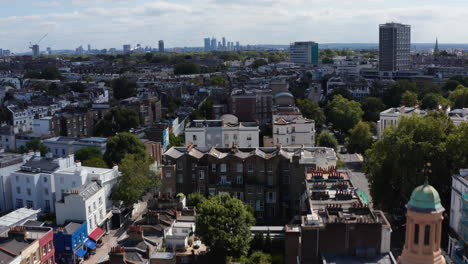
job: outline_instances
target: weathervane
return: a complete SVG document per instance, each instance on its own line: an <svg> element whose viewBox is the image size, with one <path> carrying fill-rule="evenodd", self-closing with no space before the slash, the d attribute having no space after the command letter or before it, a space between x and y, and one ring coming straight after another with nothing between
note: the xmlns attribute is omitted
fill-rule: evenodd
<svg viewBox="0 0 468 264"><path fill-rule="evenodd" d="M425 164L422 171L425 177L425 185L428 185L428 177L431 172L432 174L431 163L430 164L429 162Z"/></svg>

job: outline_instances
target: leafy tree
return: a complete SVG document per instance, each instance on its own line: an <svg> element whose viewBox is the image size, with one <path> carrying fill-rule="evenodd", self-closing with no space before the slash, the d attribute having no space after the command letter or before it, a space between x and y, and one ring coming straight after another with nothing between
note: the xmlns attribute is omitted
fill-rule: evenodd
<svg viewBox="0 0 468 264"><path fill-rule="evenodd" d="M332 148L337 151L338 143L336 139L333 135L328 132L325 132L325 131L321 133L320 134L317 139L317 145L320 147L327 147Z"/></svg>
<svg viewBox="0 0 468 264"><path fill-rule="evenodd" d="M123 107L115 107L110 110L94 127L94 135L107 137L112 136L119 132L124 132L128 131L132 128L137 128L140 123L139 118L139 114L133 110Z"/></svg>
<svg viewBox="0 0 468 264"><path fill-rule="evenodd" d="M253 239L251 243L251 250L263 250L264 246L264 236L263 232L256 232L254 235Z"/></svg>
<svg viewBox="0 0 468 264"><path fill-rule="evenodd" d="M225 76L218 75L213 77L210 80L211 85L219 86L223 86L223 87L227 85L227 82L225 78L223 77Z"/></svg>
<svg viewBox="0 0 468 264"><path fill-rule="evenodd" d="M251 66L252 68L256 69L260 67L268 64L269 63L265 60L263 59L258 59L254 61Z"/></svg>
<svg viewBox="0 0 468 264"><path fill-rule="evenodd" d="M206 200L206 198L199 192L195 192L190 194L189 194L187 198L187 205L190 206L198 207L199 205L200 204Z"/></svg>
<svg viewBox="0 0 468 264"><path fill-rule="evenodd" d="M103 158L110 167L114 163L120 163L126 154L134 154L137 159L144 160L146 159L146 149L145 145L136 135L124 132L118 134L115 136L108 139L106 149Z"/></svg>
<svg viewBox="0 0 468 264"><path fill-rule="evenodd" d="M323 111L317 103L308 99L298 99L297 101L297 105L301 112L304 117L314 120L315 122L316 129L321 129L322 126L325 122L325 115Z"/></svg>
<svg viewBox="0 0 468 264"><path fill-rule="evenodd" d="M114 98L119 100L131 97L135 95L136 95L137 90L136 92L137 85L136 83L124 77L122 77L112 80L111 85L111 86L113 90L113 94Z"/></svg>
<svg viewBox="0 0 468 264"><path fill-rule="evenodd" d="M361 120L364 113L361 108L360 104L355 101L351 101L345 98L340 95L336 95L327 105L328 120L333 124L333 128L339 130L341 133L349 131L352 128Z"/></svg>
<svg viewBox="0 0 468 264"><path fill-rule="evenodd" d="M272 256L269 254L264 253L261 251L255 251L248 257L242 256L244 257L240 258L239 262L247 264L271 264L272 262Z"/></svg>
<svg viewBox="0 0 468 264"><path fill-rule="evenodd" d="M76 151L74 155L76 161L77 160L82 161L82 162L93 159L100 158L102 157L102 153L101 152L97 147L93 146L89 146L80 149Z"/></svg>
<svg viewBox="0 0 468 264"><path fill-rule="evenodd" d="M351 153L363 153L370 148L373 140L370 126L367 122L359 121L354 128L350 130L350 136L346 140L346 146L347 150Z"/></svg>
<svg viewBox="0 0 468 264"><path fill-rule="evenodd" d="M448 79L451 80L459 82L459 84L463 85L464 86L468 86L468 77L461 75L456 75L458 76L454 76Z"/></svg>
<svg viewBox="0 0 468 264"><path fill-rule="evenodd" d="M380 112L384 110L385 106L380 98L374 97L367 97L362 101L361 106L361 107L364 112L363 116L363 120L368 121L377 122L380 118Z"/></svg>
<svg viewBox="0 0 468 264"><path fill-rule="evenodd" d="M331 58L326 58L328 57L322 59L322 64L333 64L334 62L335 61Z"/></svg>
<svg viewBox="0 0 468 264"><path fill-rule="evenodd" d="M267 232L264 243L264 250L262 251L269 253L273 252L272 251L272 243L271 234L269 229L267 229Z"/></svg>
<svg viewBox="0 0 468 264"><path fill-rule="evenodd" d="M397 107L401 105L401 101L402 95L405 91L409 90L412 91L416 91L417 89L416 85L414 82L410 82L406 80L401 80L403 81L399 81L395 84L386 89L384 89L382 97L383 103L388 107Z"/></svg>
<svg viewBox="0 0 468 264"><path fill-rule="evenodd" d="M171 133L170 132L169 139L170 146L184 146L185 142L184 138L180 136L175 136L175 134Z"/></svg>
<svg viewBox="0 0 468 264"><path fill-rule="evenodd" d="M345 98L349 100L352 100L352 94L349 89L343 86L340 86L336 88L328 95L327 96L327 100L332 100L336 95L340 95Z"/></svg>
<svg viewBox="0 0 468 264"><path fill-rule="evenodd" d="M455 90L461 83L459 81L455 80L450 80L450 79L444 84L443 89L444 91L449 92Z"/></svg>
<svg viewBox="0 0 468 264"><path fill-rule="evenodd" d="M441 95L440 94L432 93L427 93L422 100L422 105L423 109L430 109L432 110L437 109L439 104L442 106L446 106L450 104L449 100L448 100Z"/></svg>
<svg viewBox="0 0 468 264"><path fill-rule="evenodd" d="M401 104L407 106L411 107L417 105L418 103L418 98L417 94L411 91L405 91L401 96Z"/></svg>
<svg viewBox="0 0 468 264"><path fill-rule="evenodd" d="M26 151L25 152L29 151L40 152L41 154L41 156L45 156L49 151L48 147L42 143L39 139L33 139L30 141L26 142L25 147Z"/></svg>
<svg viewBox="0 0 468 264"><path fill-rule="evenodd" d="M125 205L130 206L139 201L147 191L154 190L159 184L159 182L155 171L150 168L150 161L146 159L141 159L140 155L126 154L119 168L121 175L118 179L117 183L112 190L111 195L111 199L115 201L122 201Z"/></svg>
<svg viewBox="0 0 468 264"><path fill-rule="evenodd" d="M177 75L195 74L200 73L200 66L197 64L190 62L179 62L181 63L177 63L174 68L174 74Z"/></svg>
<svg viewBox="0 0 468 264"><path fill-rule="evenodd" d="M445 203L450 201L450 174L456 171L451 160L453 150L446 148L446 142L447 136L453 128L453 124L444 113L434 112L423 118L416 116L402 118L397 127L392 127L385 130L382 139L373 144L371 149L366 152L365 172L370 184L370 191L373 198L374 206L392 214L404 215L406 205L414 188L424 182L424 177L422 170L427 163L431 163L432 172L429 176L429 183L437 189Z"/></svg>
<svg viewBox="0 0 468 264"><path fill-rule="evenodd" d="M468 87L460 86L458 86L454 91L450 92L449 96L449 100L453 102L454 103L453 107L456 108L461 108L468 107Z"/></svg>
<svg viewBox="0 0 468 264"><path fill-rule="evenodd" d="M89 159L82 162L83 166L93 167L100 168L109 168L109 167L105 161L101 158L100 157L96 157L96 158Z"/></svg>
<svg viewBox="0 0 468 264"><path fill-rule="evenodd" d="M238 257L243 254L247 253L252 239L251 235L250 228L255 222L254 217L243 202L226 194L220 194L211 197L200 204L197 209L196 226L196 235L200 236L202 240L210 248L213 255L220 258L223 262L218 263L224 263L224 259L228 256Z"/></svg>
<svg viewBox="0 0 468 264"><path fill-rule="evenodd" d="M29 71L24 74L24 78L27 79L38 79L55 80L59 80L63 79L63 77L59 70L56 67L52 66L46 66L42 68L40 72L34 71Z"/></svg>
<svg viewBox="0 0 468 264"><path fill-rule="evenodd" d="M447 149L450 150L450 157L453 158L456 168L468 168L468 122L463 122L448 136L447 141Z"/></svg>
<svg viewBox="0 0 468 264"><path fill-rule="evenodd" d="M0 123L6 122L9 123L12 121L12 115L10 111L8 110L6 106L2 105L0 105Z"/></svg>

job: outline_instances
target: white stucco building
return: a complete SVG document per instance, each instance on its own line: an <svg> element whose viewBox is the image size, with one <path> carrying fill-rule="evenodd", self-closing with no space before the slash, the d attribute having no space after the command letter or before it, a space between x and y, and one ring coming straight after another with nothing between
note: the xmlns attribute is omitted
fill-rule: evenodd
<svg viewBox="0 0 468 264"><path fill-rule="evenodd" d="M18 154L6 153L0 153L0 212L8 211L13 209L12 195L11 180L10 174L13 172L18 171L24 163L24 159L22 155Z"/></svg>
<svg viewBox="0 0 468 264"><path fill-rule="evenodd" d="M461 169L458 174L452 176L451 201L449 221L449 225L452 232L449 232L449 241L447 249L447 252L449 256L458 261L464 258L465 264L468 259L463 254L464 240L468 239L468 231L466 227L467 226L466 217L468 213L468 169ZM463 262L455 262L459 264Z"/></svg>
<svg viewBox="0 0 468 264"><path fill-rule="evenodd" d="M98 227L103 226L109 216L106 210L106 197L105 190L97 182L92 182L64 192L63 199L58 201L55 203L56 211L56 220L58 225L62 225L67 221L87 221L88 234L89 234Z"/></svg>
<svg viewBox="0 0 468 264"><path fill-rule="evenodd" d="M198 147L229 147L236 145L239 147L259 147L259 134L260 130L257 124L252 122L239 122L237 117L233 115L223 115L220 120L193 120L185 129L185 142L186 146L192 144Z"/></svg>
<svg viewBox="0 0 468 264"><path fill-rule="evenodd" d="M113 205L109 199L112 187L117 183L118 178L120 174L118 170L118 166L115 166L111 169L82 166L80 162L77 162L75 166L58 170L53 173L53 179L55 184L56 194L56 200L59 201L63 199L62 193L63 193L69 190L77 188L95 181L104 189L106 200L106 204L109 206Z"/></svg>
<svg viewBox="0 0 468 264"><path fill-rule="evenodd" d="M16 171L11 173L11 188L13 207L18 208L26 207L32 209L42 209L43 212L54 212L54 207L55 187L52 174L58 170L75 166L74 157L73 155L63 158L54 159L51 157L41 157L38 154L30 159Z"/></svg>
<svg viewBox="0 0 468 264"><path fill-rule="evenodd" d="M390 108L380 113L380 119L377 123L377 138L381 138L384 130L391 126L397 126L402 116L408 117L414 115L424 116L427 115L427 112L416 107L407 107L404 106L400 107Z"/></svg>

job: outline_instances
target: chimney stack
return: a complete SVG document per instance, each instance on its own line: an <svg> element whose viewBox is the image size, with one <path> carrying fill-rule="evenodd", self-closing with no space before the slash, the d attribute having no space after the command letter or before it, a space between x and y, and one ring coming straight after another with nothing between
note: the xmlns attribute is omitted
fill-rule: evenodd
<svg viewBox="0 0 468 264"><path fill-rule="evenodd" d="M112 247L109 256L109 263L126 263L125 253L125 249L121 247L117 246L118 247Z"/></svg>
<svg viewBox="0 0 468 264"><path fill-rule="evenodd" d="M127 238L131 241L134 241L139 242L143 241L143 230L141 226L139 225L135 225L137 226L130 226L128 233L129 238Z"/></svg>

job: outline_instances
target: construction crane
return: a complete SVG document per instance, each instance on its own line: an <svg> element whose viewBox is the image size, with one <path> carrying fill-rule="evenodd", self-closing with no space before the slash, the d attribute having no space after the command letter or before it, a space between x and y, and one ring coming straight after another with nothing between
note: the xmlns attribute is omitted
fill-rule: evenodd
<svg viewBox="0 0 468 264"><path fill-rule="evenodd" d="M46 33L43 37L39 39L39 41L35 44L33 45L30 41L30 47L28 47L32 50L33 56L39 56L39 45L42 40L46 37L47 37L48 33Z"/></svg>

